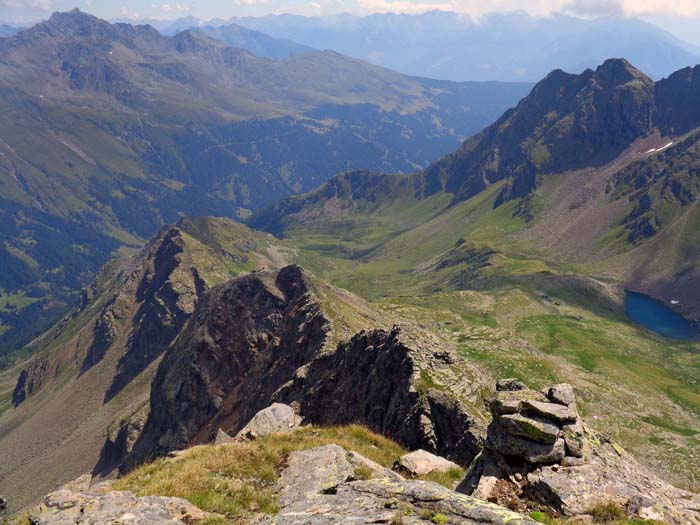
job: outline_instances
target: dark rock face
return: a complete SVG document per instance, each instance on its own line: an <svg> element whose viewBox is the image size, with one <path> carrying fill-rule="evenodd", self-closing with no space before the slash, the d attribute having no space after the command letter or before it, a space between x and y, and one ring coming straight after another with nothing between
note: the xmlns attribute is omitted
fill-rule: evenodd
<svg viewBox="0 0 700 525"><path fill-rule="evenodd" d="M120 361L112 383L105 396L105 401L111 400L125 386L161 354L179 332L193 311L199 295L203 293L205 286L195 271L184 270L182 275L175 275L175 271L181 267L180 254L184 252L184 240L180 231L176 228L171 228L160 236L160 242L155 243L146 258L148 264L138 285L135 296L137 302L141 305L135 315L133 322L134 328L129 337L126 350ZM114 340L110 335L98 338L95 343L104 340ZM96 330L103 324L109 330L110 323L98 323ZM108 309L107 321L113 316Z"/></svg>
<svg viewBox="0 0 700 525"><path fill-rule="evenodd" d="M44 381L49 370L49 361L46 359L38 359L30 364L28 367L22 370L19 377L13 392L12 401L13 406L17 407L31 395L40 389Z"/></svg>
<svg viewBox="0 0 700 525"><path fill-rule="evenodd" d="M88 350L85 358L81 366L81 374L86 372L102 360L111 346L117 338L118 334L118 324L119 318L115 308L115 300L113 299L109 304L104 307L94 325L93 332L93 341Z"/></svg>
<svg viewBox="0 0 700 525"><path fill-rule="evenodd" d="M401 341L399 331L374 330L369 332L357 334L349 342L340 344L335 352L320 357L311 362L305 374L295 377L294 381L280 391L280 397L286 402L298 404L302 416L309 422L316 424L342 424L361 422L376 431L390 437L412 449L425 449L467 464L479 450L480 440L474 429L479 426L455 398L434 389L420 393L411 388L416 363L415 352Z"/></svg>
<svg viewBox="0 0 700 525"><path fill-rule="evenodd" d="M653 129L652 118L655 105L653 81L621 58L607 61L595 70L587 70L578 76L556 70L535 86L530 94L486 130L465 142L457 152L436 163L424 172L428 181L442 181L437 187L444 187L459 200L466 199L484 190L487 183L508 180L498 202L525 196L535 188L537 175L603 164L613 159L635 140L649 133Z"/></svg>
<svg viewBox="0 0 700 525"><path fill-rule="evenodd" d="M693 68L688 67L674 73L667 78L659 81L656 85L656 100L655 123L663 134L669 136L676 136L684 134L700 125L700 65Z"/></svg>
<svg viewBox="0 0 700 525"><path fill-rule="evenodd" d="M108 431L107 438L103 447L100 453L100 457L92 472L93 475L104 475L109 473L119 466L121 462L132 450L145 425L148 414L149 405L145 405L125 419L115 422Z"/></svg>
<svg viewBox="0 0 700 525"><path fill-rule="evenodd" d="M152 387L150 416L143 433L126 463L127 467L148 457L183 448L194 442L209 441L220 428L234 436L257 412L275 402L292 405L309 424L329 424L361 423L412 448L422 448L467 464L478 451L483 431L460 400L436 389L420 392L413 386L421 367L452 361L452 356L437 356L404 344L398 330L362 332L332 348L329 336L332 326L314 295L311 284L301 268L290 265L277 274L253 273L213 289L205 294L183 332L161 363Z"/></svg>

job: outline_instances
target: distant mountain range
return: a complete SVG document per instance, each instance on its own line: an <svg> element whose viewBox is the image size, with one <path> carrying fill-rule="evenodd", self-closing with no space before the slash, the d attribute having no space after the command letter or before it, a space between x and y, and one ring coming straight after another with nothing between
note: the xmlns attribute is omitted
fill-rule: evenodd
<svg viewBox="0 0 700 525"><path fill-rule="evenodd" d="M0 38L4 38L9 37L15 34L20 31L20 28L13 26L5 24L0 24Z"/></svg>
<svg viewBox="0 0 700 525"><path fill-rule="evenodd" d="M139 246L163 225L185 214L242 217L287 195L310 191L340 171L363 168L393 172L413 171L457 147L462 140L481 129L530 90L528 83L455 83L412 78L333 52L305 52L283 60L267 60L190 30L168 38L149 26L111 24L78 11L54 14L50 19L0 42L0 265L4 269L0 278L0 348L10 349L46 327L66 306L65 302L121 246Z"/></svg>
<svg viewBox="0 0 700 525"><path fill-rule="evenodd" d="M259 18L234 18L229 21L280 38L284 38L319 49L330 49L409 74L453 80L517 80L536 81L557 67L576 74L611 57L624 57L657 80L680 68L700 62L700 50L651 24L637 19L619 18L587 20L556 14L549 18L536 18L521 12L488 15L478 21L453 13L435 11L419 15L383 14L360 17L348 15L326 18L312 18L290 15L271 15Z"/></svg>
<svg viewBox="0 0 700 525"><path fill-rule="evenodd" d="M227 20L217 19L206 21L191 16L172 20L143 19L137 22L142 25L150 25L166 36L174 36L182 31L195 30L201 33L224 42L232 47L244 49L257 56L265 58L286 58L292 55L313 50L310 46L302 45L287 39L274 37L259 31L252 30ZM113 21L121 23L134 23L133 20L122 19Z"/></svg>
<svg viewBox="0 0 700 525"><path fill-rule="evenodd" d="M311 47L299 44L287 39L274 38L258 31L251 30L236 24L230 24L219 27L207 26L196 28L195 30L209 37L222 41L232 47L244 49L256 56L273 59L284 59L296 54L314 51Z"/></svg>

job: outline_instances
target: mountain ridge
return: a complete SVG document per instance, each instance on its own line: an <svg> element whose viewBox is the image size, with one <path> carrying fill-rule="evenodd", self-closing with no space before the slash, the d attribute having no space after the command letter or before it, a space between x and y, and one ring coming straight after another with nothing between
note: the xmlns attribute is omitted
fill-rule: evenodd
<svg viewBox="0 0 700 525"><path fill-rule="evenodd" d="M574 75L555 70L533 88L532 93L482 132L465 141L459 149L423 170L401 179L373 175L376 186L357 175L342 175L312 194L289 199L254 215L248 223L283 236L300 224L333 231L333 225L320 226L319 217L334 222L359 220L354 208L382 217L381 205L390 206L397 194L408 204L440 202L430 220L496 191L490 214L521 222L516 242L534 243L530 250L547 250L560 259L592 265L601 270L607 260L622 283L656 295L665 287L664 297L679 293L684 314L697 317L698 302L682 291L699 260L693 247L692 218L697 191L692 162L700 119L693 121L698 105L694 101L683 111L696 87L694 81L696 69L684 69L657 84L623 59L609 59L597 69ZM577 246L555 234L584 220L593 221ZM657 242L673 242L666 257L652 247ZM558 196L569 208L557 210L557 187L567 188ZM670 234L673 223L681 230ZM390 188L376 189L390 181ZM667 136L676 129L681 135ZM551 244L555 240L566 248Z"/></svg>

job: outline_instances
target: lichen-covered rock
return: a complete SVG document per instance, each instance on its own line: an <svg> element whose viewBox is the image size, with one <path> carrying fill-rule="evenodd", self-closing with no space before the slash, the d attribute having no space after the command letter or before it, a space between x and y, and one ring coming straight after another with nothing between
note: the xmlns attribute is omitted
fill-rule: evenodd
<svg viewBox="0 0 700 525"><path fill-rule="evenodd" d="M314 525L390 523L418 524L445 523L459 523L475 525L535 525L534 521L499 506L451 491L434 483L390 478L363 480L356 480L345 450L335 444L290 454L288 466L283 470L279 483L280 491L280 510L277 515L261 517L254 523L261 524L292 525Z"/></svg>
<svg viewBox="0 0 700 525"><path fill-rule="evenodd" d="M371 478L378 479L387 478L400 480L404 478L399 474L390 469L386 468L354 451L348 451L346 458L354 468L356 474L365 472L369 472Z"/></svg>
<svg viewBox="0 0 700 525"><path fill-rule="evenodd" d="M575 393L573 387L569 384L563 383L561 384L554 385L548 389L547 395L548 399L554 403L558 403L565 406L575 405Z"/></svg>
<svg viewBox="0 0 700 525"><path fill-rule="evenodd" d="M583 455L584 440L580 418L578 414L570 385L562 384L547 389L544 393L531 390L517 380L508 379L499 381L495 393L488 402L493 418L487 430L486 448L492 450L494 454L509 458L516 458L530 464L555 463L562 461L568 454L581 459Z"/></svg>
<svg viewBox="0 0 700 525"><path fill-rule="evenodd" d="M406 454L400 457L394 466L394 468L413 476L423 476L435 472L447 472L453 469L460 469L459 465L446 459L423 450L418 450Z"/></svg>
<svg viewBox="0 0 700 525"><path fill-rule="evenodd" d="M65 484L61 488L61 490L68 491L77 492L88 491L90 487L92 480L92 474L83 474L77 478Z"/></svg>
<svg viewBox="0 0 700 525"><path fill-rule="evenodd" d="M542 402L530 399L528 399L523 401L522 407L523 411L537 415L547 419L556 421L558 423L571 423L576 422L578 418L578 414L574 405L570 406L565 406L553 403Z"/></svg>
<svg viewBox="0 0 700 525"><path fill-rule="evenodd" d="M527 417L520 414L507 414L499 417L498 421L501 429L505 432L513 436L518 436L537 443L546 444L552 444L556 442L559 437L560 432L560 428L544 419L533 417Z"/></svg>
<svg viewBox="0 0 700 525"><path fill-rule="evenodd" d="M85 525L123 524L136 525L172 525L195 524L206 519L210 515L182 499L152 496L140 498L131 493L118 491L101 493L91 492L78 492L67 490L60 490L46 496L40 506L30 514L30 520L35 525L74 525L78 523Z"/></svg>
<svg viewBox="0 0 700 525"><path fill-rule="evenodd" d="M493 418L488 430L485 448L473 462L457 489L461 492L502 503L521 510L544 507L567 516L587 516L587 511L599 503L614 503L636 518L657 520L676 525L700 525L700 496L680 490L663 481L642 466L618 446L584 426L576 410L576 402L571 385L560 384L545 390L545 394L531 390L497 391L490 402ZM541 398L546 395L549 403Z"/></svg>
<svg viewBox="0 0 700 525"><path fill-rule="evenodd" d="M253 440L274 433L287 432L301 425L302 418L296 414L293 408L288 405L280 403L273 403L273 404L257 413L246 426L237 433L236 438L248 440Z"/></svg>
<svg viewBox="0 0 700 525"><path fill-rule="evenodd" d="M584 513L599 502L612 502L627 510L632 516L644 519L657 519L669 524L700 525L700 495L689 493L672 486L641 465L620 447L596 435L586 462L582 466L564 467L542 466L527 475L527 493L530 498L547 504L557 511L569 516Z"/></svg>
<svg viewBox="0 0 700 525"><path fill-rule="evenodd" d="M583 424L579 419L576 422L564 425L562 428L564 441L566 446L566 451L567 455L577 458L584 458L585 434Z"/></svg>
<svg viewBox="0 0 700 525"><path fill-rule="evenodd" d="M279 501L282 506L292 505L296 502L312 498L354 477L355 469L347 458L347 451L338 445L326 445L303 451L295 451L290 454L287 466L282 473L278 481L279 493Z"/></svg>
<svg viewBox="0 0 700 525"><path fill-rule="evenodd" d="M497 381L496 388L497 392L508 391L515 391L528 390L527 386L519 380L512 378L502 379Z"/></svg>

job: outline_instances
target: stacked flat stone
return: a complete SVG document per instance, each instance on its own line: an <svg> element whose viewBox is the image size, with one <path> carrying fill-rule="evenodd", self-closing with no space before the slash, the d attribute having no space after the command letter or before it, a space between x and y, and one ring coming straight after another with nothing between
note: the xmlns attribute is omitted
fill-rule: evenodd
<svg viewBox="0 0 700 525"><path fill-rule="evenodd" d="M532 465L559 463L566 465L579 465L583 463L585 441L582 421L577 410L573 387L568 384L558 384L540 392L529 389L519 381L511 379L498 381L496 393L490 399L489 404L493 419L488 429L486 447L506 458L518 459Z"/></svg>

